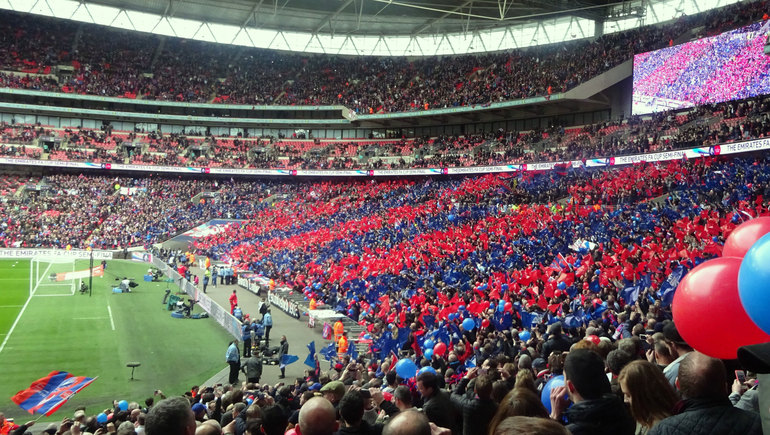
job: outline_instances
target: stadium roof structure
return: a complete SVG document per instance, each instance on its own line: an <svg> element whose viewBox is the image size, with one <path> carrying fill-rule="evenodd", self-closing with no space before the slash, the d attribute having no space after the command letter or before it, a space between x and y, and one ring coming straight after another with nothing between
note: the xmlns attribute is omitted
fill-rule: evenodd
<svg viewBox="0 0 770 435"><path fill-rule="evenodd" d="M599 35L662 22L734 3L740 0L215 0L0 0L0 9L9 9L171 36L244 46L303 52L348 55L403 56L425 56L476 53L520 48L594 37Z"/></svg>

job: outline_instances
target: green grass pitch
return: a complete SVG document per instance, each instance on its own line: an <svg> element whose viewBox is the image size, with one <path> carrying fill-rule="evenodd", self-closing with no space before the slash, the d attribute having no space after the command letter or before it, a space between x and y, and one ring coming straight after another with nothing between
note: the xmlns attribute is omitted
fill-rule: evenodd
<svg viewBox="0 0 770 435"><path fill-rule="evenodd" d="M53 370L62 370L81 376L99 377L92 384L70 399L51 419L71 416L77 406L86 406L88 414L95 414L111 406L113 400L143 401L159 388L167 395L183 394L190 386L201 384L225 367L224 354L231 337L212 319L193 320L172 318L161 302L167 286L175 292L179 289L173 283L141 281L148 265L135 262L116 260L108 261L105 276L93 278L92 296L73 293L72 286L43 279L24 309L30 293L30 260L1 260L0 265L0 343L7 341L0 352L0 410L20 423L34 418L9 400L13 395ZM140 285L129 294L114 294L111 289L119 284L115 277L132 277ZM73 270L73 265L53 264L49 270L40 270L40 275ZM135 371L135 380L129 380L132 370L125 365L134 361L142 363ZM74 270L88 269L88 261L77 261Z"/></svg>

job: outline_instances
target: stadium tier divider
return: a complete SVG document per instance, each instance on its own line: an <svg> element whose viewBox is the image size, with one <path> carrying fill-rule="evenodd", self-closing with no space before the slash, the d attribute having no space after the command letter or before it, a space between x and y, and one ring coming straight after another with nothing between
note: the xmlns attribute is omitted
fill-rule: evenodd
<svg viewBox="0 0 770 435"><path fill-rule="evenodd" d="M204 293L198 290L192 283L185 279L174 269L155 256L152 256L150 263L168 277L173 279L179 286L181 290L191 298L221 326L231 335L235 338L241 340L241 322L229 313L229 311L221 306Z"/></svg>

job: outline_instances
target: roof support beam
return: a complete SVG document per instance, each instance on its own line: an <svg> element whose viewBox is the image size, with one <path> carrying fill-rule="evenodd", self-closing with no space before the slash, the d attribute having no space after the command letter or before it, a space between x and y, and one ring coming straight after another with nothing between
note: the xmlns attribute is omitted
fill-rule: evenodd
<svg viewBox="0 0 770 435"><path fill-rule="evenodd" d="M332 20L334 19L351 4L355 1L353 0L346 0L335 12L328 15L320 21L317 27L313 31L313 33L317 33L321 30L328 25L330 25Z"/></svg>
<svg viewBox="0 0 770 435"><path fill-rule="evenodd" d="M242 27L243 27L247 26L252 19L253 18L255 18L257 12L261 6L263 4L264 0L259 0L257 3L256 1L253 7L252 7L247 16L247 17L241 26Z"/></svg>
<svg viewBox="0 0 770 435"><path fill-rule="evenodd" d="M418 35L428 29L435 24L440 21L452 15L457 13L466 7L471 6L471 8L475 0L469 0L464 3L456 7L440 16L427 21L426 23L417 28L412 32L412 36ZM468 13L467 15L469 20L470 20L472 14Z"/></svg>

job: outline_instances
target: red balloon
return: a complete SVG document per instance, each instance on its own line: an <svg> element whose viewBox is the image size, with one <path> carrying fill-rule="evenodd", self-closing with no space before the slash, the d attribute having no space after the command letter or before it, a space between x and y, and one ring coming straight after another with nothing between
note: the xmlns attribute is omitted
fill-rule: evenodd
<svg viewBox="0 0 770 435"><path fill-rule="evenodd" d="M735 228L726 239L722 255L725 257L734 257L743 258L752 245L764 235L770 233L770 217L759 217L745 222Z"/></svg>
<svg viewBox="0 0 770 435"><path fill-rule="evenodd" d="M770 336L757 327L745 311L741 303L738 291L738 274L742 259L733 257L721 257L704 262L685 275L676 290L672 305L672 312L678 331L684 340L695 349L714 358L725 359L735 359L740 346L762 343L770 341Z"/></svg>
<svg viewBox="0 0 770 435"><path fill-rule="evenodd" d="M506 302L504 305L504 311L507 312L511 312L513 307L512 303L510 302Z"/></svg>
<svg viewBox="0 0 770 435"><path fill-rule="evenodd" d="M486 318L482 320L481 324L483 328L485 328L489 327L490 323L489 319L486 319Z"/></svg>
<svg viewBox="0 0 770 435"><path fill-rule="evenodd" d="M434 347L434 355L436 355L443 356L447 349L445 344L443 343L437 343Z"/></svg>

